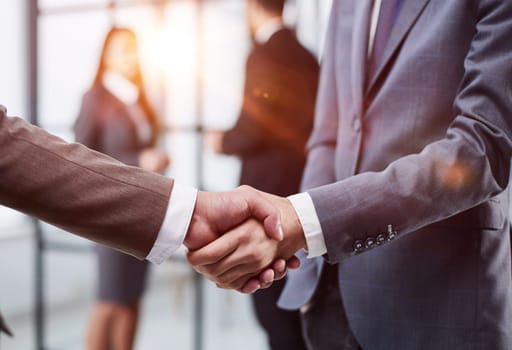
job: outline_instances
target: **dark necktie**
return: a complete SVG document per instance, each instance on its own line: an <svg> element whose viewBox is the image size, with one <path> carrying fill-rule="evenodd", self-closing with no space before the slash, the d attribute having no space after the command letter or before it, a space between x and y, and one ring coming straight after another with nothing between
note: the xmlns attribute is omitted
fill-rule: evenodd
<svg viewBox="0 0 512 350"><path fill-rule="evenodd" d="M381 61L390 35L394 24L398 16L403 0L382 0L375 36L372 53L368 62L368 71L367 80L371 79L374 75Z"/></svg>

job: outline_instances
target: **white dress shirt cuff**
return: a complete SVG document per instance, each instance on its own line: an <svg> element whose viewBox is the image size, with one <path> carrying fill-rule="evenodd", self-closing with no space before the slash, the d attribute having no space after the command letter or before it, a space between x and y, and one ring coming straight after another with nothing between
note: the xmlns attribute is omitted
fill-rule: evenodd
<svg viewBox="0 0 512 350"><path fill-rule="evenodd" d="M186 236L195 206L197 195L197 189L187 186L179 184L175 182L171 193L166 215L154 245L146 259L154 264L160 264L168 258L177 250L181 247Z"/></svg>
<svg viewBox="0 0 512 350"><path fill-rule="evenodd" d="M307 246L308 258L312 258L324 255L327 251L322 229L312 199L308 193L301 193L288 197L298 216L304 232Z"/></svg>

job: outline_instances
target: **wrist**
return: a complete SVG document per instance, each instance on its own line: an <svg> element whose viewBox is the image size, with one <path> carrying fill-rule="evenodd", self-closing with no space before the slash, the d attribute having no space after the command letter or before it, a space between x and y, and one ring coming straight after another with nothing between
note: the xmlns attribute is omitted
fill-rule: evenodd
<svg viewBox="0 0 512 350"><path fill-rule="evenodd" d="M287 242L291 249L293 249L293 254L301 249L307 249L307 244L305 234L301 223L299 217L290 201L286 198L282 198L286 203L285 208L282 212L283 227L284 235L284 241Z"/></svg>

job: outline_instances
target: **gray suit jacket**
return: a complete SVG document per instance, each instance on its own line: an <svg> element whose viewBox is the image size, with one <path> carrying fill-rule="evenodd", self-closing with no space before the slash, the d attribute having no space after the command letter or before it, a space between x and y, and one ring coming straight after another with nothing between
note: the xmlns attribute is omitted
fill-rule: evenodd
<svg viewBox="0 0 512 350"><path fill-rule="evenodd" d="M339 265L339 283L349 322L356 337L364 349L512 349L512 296L510 242L508 228L508 189L512 142L512 0L405 0L377 72L374 77L366 77L365 69L371 0L336 0L334 4L322 69L315 127L309 143L309 152L303 185L311 195L320 220L328 251L324 259L304 260L301 270L291 274L280 303L285 308L298 308L312 299L324 261Z"/></svg>
<svg viewBox="0 0 512 350"><path fill-rule="evenodd" d="M117 161L78 144L69 144L20 119L7 117L5 108L0 105L0 204L38 218L73 233L132 255L140 259L144 259L154 244L166 212L173 183L170 179L132 167L128 167Z"/></svg>

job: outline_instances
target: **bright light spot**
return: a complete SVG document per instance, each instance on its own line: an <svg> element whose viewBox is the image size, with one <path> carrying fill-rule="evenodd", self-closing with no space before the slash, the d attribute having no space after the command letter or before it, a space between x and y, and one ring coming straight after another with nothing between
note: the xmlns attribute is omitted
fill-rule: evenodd
<svg viewBox="0 0 512 350"><path fill-rule="evenodd" d="M149 68L159 74L172 79L193 79L193 74L195 69L196 55L196 44L195 15L193 6L185 6L177 4L169 9L166 17L165 23L163 23L151 33L148 33L147 45L141 54L143 60Z"/></svg>

